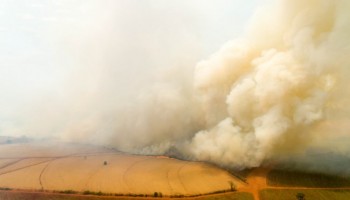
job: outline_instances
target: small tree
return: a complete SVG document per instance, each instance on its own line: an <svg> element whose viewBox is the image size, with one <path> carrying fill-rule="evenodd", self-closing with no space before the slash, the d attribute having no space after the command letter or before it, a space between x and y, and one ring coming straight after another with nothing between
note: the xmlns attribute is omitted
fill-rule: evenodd
<svg viewBox="0 0 350 200"><path fill-rule="evenodd" d="M161 192L159 192L158 195L160 197L162 197L163 196Z"/></svg>
<svg viewBox="0 0 350 200"><path fill-rule="evenodd" d="M154 192L154 197L158 197L158 193L156 192Z"/></svg>
<svg viewBox="0 0 350 200"><path fill-rule="evenodd" d="M305 195L302 193L297 193L296 197L297 199L298 200L305 200Z"/></svg>
<svg viewBox="0 0 350 200"><path fill-rule="evenodd" d="M228 182L230 186L230 190L233 191L235 190L235 186L233 182L234 181L228 181Z"/></svg>

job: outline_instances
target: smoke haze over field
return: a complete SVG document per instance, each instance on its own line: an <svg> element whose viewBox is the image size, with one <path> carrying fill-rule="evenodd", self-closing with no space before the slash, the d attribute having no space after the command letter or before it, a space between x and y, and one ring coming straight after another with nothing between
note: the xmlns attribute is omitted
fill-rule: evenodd
<svg viewBox="0 0 350 200"><path fill-rule="evenodd" d="M202 38L213 39L195 32L202 29L198 16L206 17L205 13L217 8L198 10L190 10L197 6L173 4L173 8L156 1L124 1L106 1L103 5L96 1L89 1L79 8L81 14L73 22L66 19L50 28L47 45L58 50L53 59L58 59L64 70L56 70L60 81L50 86L54 92L44 92L10 113L12 121L0 124L2 135L9 132L39 136L53 136L72 141L90 142L112 146L127 152L147 154L163 154L175 150L188 159L208 161L221 165L240 168L260 166L266 160L284 158L292 154L302 152L312 147L327 152L345 153L350 150L346 146L340 150L338 143L327 143L323 141L348 136L349 110L350 56L350 2L345 0L282 0L267 3L256 10L245 31L222 46L220 50L199 62L209 51L201 47ZM226 6L219 4L218 11Z"/></svg>

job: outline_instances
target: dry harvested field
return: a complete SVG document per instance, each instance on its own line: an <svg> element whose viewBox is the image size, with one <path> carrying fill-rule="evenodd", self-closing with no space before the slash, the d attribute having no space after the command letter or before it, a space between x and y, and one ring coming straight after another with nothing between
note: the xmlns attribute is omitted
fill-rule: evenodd
<svg viewBox="0 0 350 200"><path fill-rule="evenodd" d="M52 143L46 144L30 142L32 143L14 144L6 144L0 145L0 187L5 188L11 188L31 190L39 190L58 191L71 190L82 192L87 190L96 192L100 191L104 193L139 194L152 194L155 192L160 192L164 195L179 195L177 194L189 195L209 193L221 190L227 190L230 188L229 181L233 181L238 188L242 184L239 180L224 170L201 162L191 162L178 160L166 157L129 155L121 153L111 149L87 145L73 144L62 144Z"/></svg>
<svg viewBox="0 0 350 200"><path fill-rule="evenodd" d="M230 180L234 183L238 192L201 196L184 199L197 199L220 200L224 199L251 200L258 200L279 198L285 195L292 198L296 191L304 192L308 198L315 199L323 195L332 196L343 199L349 195L350 187L347 182L343 184L344 180L339 178L298 172L283 171L270 168L257 168L249 170L245 176L247 184L224 170L206 163L185 161L161 156L145 156L125 154L108 148L89 145L58 143L49 143L29 142L18 144L0 144L0 199L55 199L60 200L91 199L156 199L151 197L155 192L162 193L164 199L169 196L206 194L230 189ZM148 197L131 197L136 195L147 195ZM77 192L71 195L63 193ZM8 192L7 188L13 189ZM106 194L110 196L101 197Z"/></svg>
<svg viewBox="0 0 350 200"><path fill-rule="evenodd" d="M143 197L126 197L104 196L82 195L71 195L51 193L40 192L18 191L0 191L0 199L3 200L61 200L117 200L146 200L168 199L170 198L165 198ZM188 199L195 200L253 200L252 194L241 192L231 192L229 193L203 196L191 198L175 198L181 200L190 200Z"/></svg>

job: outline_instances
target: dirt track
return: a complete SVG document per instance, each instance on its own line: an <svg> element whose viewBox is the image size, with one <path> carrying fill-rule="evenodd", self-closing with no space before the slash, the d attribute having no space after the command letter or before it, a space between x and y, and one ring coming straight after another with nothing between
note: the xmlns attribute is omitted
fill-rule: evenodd
<svg viewBox="0 0 350 200"><path fill-rule="evenodd" d="M248 175L247 182L249 184L247 184L242 187L237 187L237 190L243 192L247 192L252 194L255 200L259 200L260 199L259 195L259 191L262 189L263 189L267 188L267 184L266 179L267 175L270 170L271 169L265 168L256 168Z"/></svg>

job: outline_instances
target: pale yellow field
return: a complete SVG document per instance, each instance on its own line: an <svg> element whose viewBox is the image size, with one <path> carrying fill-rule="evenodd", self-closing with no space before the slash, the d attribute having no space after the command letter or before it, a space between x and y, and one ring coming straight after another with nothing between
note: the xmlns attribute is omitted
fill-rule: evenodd
<svg viewBox="0 0 350 200"><path fill-rule="evenodd" d="M51 190L68 190L83 191L88 190L97 192L100 191L106 193L117 193L152 194L155 192L161 192L165 195L185 194L183 195L208 193L220 190L226 190L230 188L229 181L233 181L237 187L241 186L241 182L222 169L204 163L183 161L165 157L127 155L107 148L85 145L72 144L58 145L51 144L45 146L39 143L28 143L26 144L12 144L0 145L0 187L4 187L24 189ZM106 160L107 165L103 165Z"/></svg>

